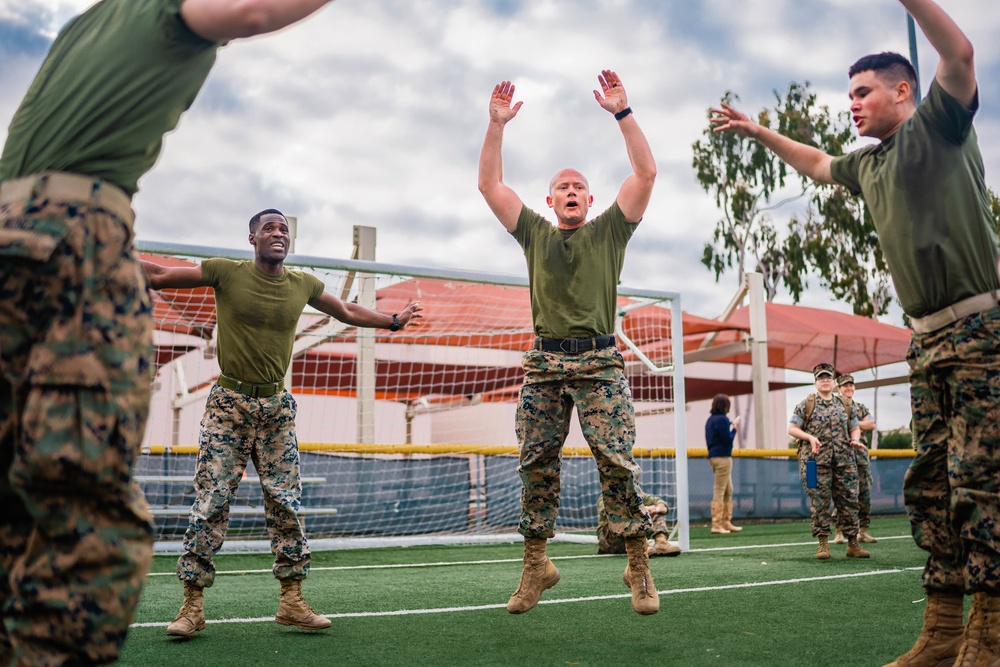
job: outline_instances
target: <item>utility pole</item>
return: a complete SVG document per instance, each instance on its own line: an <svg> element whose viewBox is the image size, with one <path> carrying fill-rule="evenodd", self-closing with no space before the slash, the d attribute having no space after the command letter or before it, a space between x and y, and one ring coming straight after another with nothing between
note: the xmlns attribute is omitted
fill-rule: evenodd
<svg viewBox="0 0 1000 667"><path fill-rule="evenodd" d="M907 11L907 26L909 45L909 59L915 70L916 74L916 88L915 95L916 103L919 104L921 100L921 95L920 78L916 38L916 26L913 17Z"/></svg>

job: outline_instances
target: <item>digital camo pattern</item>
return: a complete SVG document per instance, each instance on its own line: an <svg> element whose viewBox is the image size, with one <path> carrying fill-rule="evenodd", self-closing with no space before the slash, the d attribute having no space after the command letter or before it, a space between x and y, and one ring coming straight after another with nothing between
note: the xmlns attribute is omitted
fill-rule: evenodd
<svg viewBox="0 0 1000 667"><path fill-rule="evenodd" d="M969 316L934 333L914 334L908 354L910 370L913 427L916 455L904 479L904 496L916 544L930 553L921 581L928 590L950 593L986 592L996 596L1000 591L1000 450L1000 307Z"/></svg>
<svg viewBox="0 0 1000 667"><path fill-rule="evenodd" d="M133 617L152 557L153 523L143 495L132 477L149 409L152 331L151 305L142 271L132 248L131 211L118 212L123 218L80 201L60 201L52 191L34 195L28 200L0 204L0 473L0 502L3 506L0 536L0 592L3 622L0 626L0 664L49 665L106 663L116 659Z"/></svg>
<svg viewBox="0 0 1000 667"><path fill-rule="evenodd" d="M798 447L799 470L804 490L810 499L812 536L816 537L831 535L831 501L836 509L837 525L847 538L855 537L858 532L858 475L854 452L850 444L850 431L848 423L848 413L839 398L824 399L817 395L813 412L807 425L805 421L806 401L801 401L795 408L791 422L818 438L821 443L819 452L814 455L808 441ZM806 485L806 464L807 460L817 460L817 487L809 490ZM857 415L852 415L851 426L857 426Z"/></svg>
<svg viewBox="0 0 1000 667"><path fill-rule="evenodd" d="M195 498L184 539L185 553L179 558L176 571L179 579L203 587L213 585L215 572L213 558L223 544L229 524L229 509L249 460L253 461L260 478L264 499L263 511L274 557L273 574L277 579L302 579L307 576L311 558L306 539L297 516L300 506L301 490L299 456L295 429L296 401L287 390L266 398L250 398L238 392L215 385L209 395L202 423L194 482Z"/></svg>
<svg viewBox="0 0 1000 667"><path fill-rule="evenodd" d="M635 421L630 389L623 373L624 361L614 347L577 354L550 353L537 350L526 351L522 363L525 373L516 414L516 430L520 448L520 464L517 470L522 482L522 510L518 531L526 537L552 538L559 507L561 451L569 429L572 408L576 406L582 431L596 460L611 533L624 537L649 536L652 524L642 504L642 495L638 484L639 467L631 455L635 436Z"/></svg>
<svg viewBox="0 0 1000 667"><path fill-rule="evenodd" d="M798 452L799 470L803 488L810 500L811 526L813 537L830 536L833 522L849 538L857 535L859 530L858 515L858 477L856 465L850 463L833 468L817 465L817 486L813 490L806 487L806 462L812 457L809 444L800 445ZM835 518L831 511L832 501Z"/></svg>
<svg viewBox="0 0 1000 667"><path fill-rule="evenodd" d="M614 534L609 530L607 515L604 506L603 497L598 497L598 520L597 533L599 554L626 554L625 540L623 536ZM665 514L650 515L652 525L650 537L654 538L659 534L669 537L669 528L667 524ZM651 507L661 503L669 508L668 504L661 498L648 494L643 495L643 506Z"/></svg>
<svg viewBox="0 0 1000 667"><path fill-rule="evenodd" d="M817 394L815 398L815 406L812 414L806 424L806 400L801 401L794 409L790 422L819 439L822 445L815 457L818 466L831 467L855 462L855 450L850 445L850 430L858 426L857 414L852 414L848 425L848 413L840 399L835 396L830 399L823 399Z"/></svg>
<svg viewBox="0 0 1000 667"><path fill-rule="evenodd" d="M858 473L858 503L859 507L858 516L860 530L870 528L871 518L871 493L873 481L870 464L869 451L865 450L855 450ZM858 421L863 421L871 415L867 407L857 401L853 401L853 412Z"/></svg>

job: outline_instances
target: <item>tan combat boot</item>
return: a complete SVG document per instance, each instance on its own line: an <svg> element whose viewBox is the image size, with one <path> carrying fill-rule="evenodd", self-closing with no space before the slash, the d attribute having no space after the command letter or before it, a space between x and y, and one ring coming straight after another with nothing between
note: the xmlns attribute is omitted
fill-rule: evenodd
<svg viewBox="0 0 1000 667"><path fill-rule="evenodd" d="M821 560L825 560L830 559L831 556L828 542L829 536L824 535L818 536L819 546L816 555L816 559Z"/></svg>
<svg viewBox="0 0 1000 667"><path fill-rule="evenodd" d="M729 534L730 532L725 526L723 522L723 502L711 502L711 508L712 522L711 533L718 534Z"/></svg>
<svg viewBox="0 0 1000 667"><path fill-rule="evenodd" d="M306 630L316 630L329 628L332 624L329 619L316 613L305 601L301 591L302 579L281 579L280 582L281 590L279 606L275 618L276 623L283 625L293 625Z"/></svg>
<svg viewBox="0 0 1000 667"><path fill-rule="evenodd" d="M954 663L954 667L991 667L1000 665L1000 597L981 592L973 593L973 599L968 624L965 629L964 639L957 658Z"/></svg>
<svg viewBox="0 0 1000 667"><path fill-rule="evenodd" d="M659 599L652 576L648 568L647 540L643 537L631 537L625 539L628 562L623 574L623 581L627 587L632 588L631 601L633 609L638 613L644 615L656 614L659 609Z"/></svg>
<svg viewBox="0 0 1000 667"><path fill-rule="evenodd" d="M860 528L858 538L860 543L877 543L877 539L870 535L866 526L865 528Z"/></svg>
<svg viewBox="0 0 1000 667"><path fill-rule="evenodd" d="M647 552L648 557L667 556L678 556L681 552L680 547L670 544L665 534L659 533L654 536L654 543L648 547Z"/></svg>
<svg viewBox="0 0 1000 667"><path fill-rule="evenodd" d="M835 544L844 544L848 541L844 536L839 526L836 530L835 535L833 542Z"/></svg>
<svg viewBox="0 0 1000 667"><path fill-rule="evenodd" d="M963 595L944 595L928 592L927 604L924 614L924 623L921 633L913 647L907 652L884 667L950 667L957 664L956 659L962 646L963 634Z"/></svg>
<svg viewBox="0 0 1000 667"><path fill-rule="evenodd" d="M722 527L731 532L738 532L742 531L742 527L738 527L732 523L733 503L731 502L723 502Z"/></svg>
<svg viewBox="0 0 1000 667"><path fill-rule="evenodd" d="M510 614L518 614L526 612L533 608L538 602L542 593L546 590L556 585L560 579L560 574L558 570L546 555L547 538L524 538L524 563L521 578L517 589L508 602L507 609Z"/></svg>
<svg viewBox="0 0 1000 667"><path fill-rule="evenodd" d="M203 589L188 581L184 581L184 599L178 614L166 629L166 634L170 636L191 637L198 631L204 629L206 625L203 610Z"/></svg>
<svg viewBox="0 0 1000 667"><path fill-rule="evenodd" d="M857 536L847 537L848 543L846 551L846 557L851 558L870 558L870 552L860 547Z"/></svg>

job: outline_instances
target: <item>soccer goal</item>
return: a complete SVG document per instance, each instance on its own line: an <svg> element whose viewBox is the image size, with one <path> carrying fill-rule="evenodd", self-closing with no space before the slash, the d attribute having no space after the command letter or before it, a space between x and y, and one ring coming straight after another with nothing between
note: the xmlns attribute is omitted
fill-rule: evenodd
<svg viewBox="0 0 1000 667"><path fill-rule="evenodd" d="M419 300L425 309L422 324L396 333L351 328L308 308L301 318L287 384L296 400L302 476L302 519L310 538L386 538L396 544L401 536L441 537L510 534L516 530L521 505L514 418L522 374L521 355L533 342L528 288L525 278L291 254L285 265L317 275L332 294L387 313L400 312L410 300ZM212 289L162 290L154 296L156 365L153 401L137 475L156 517L159 541L179 540L187 525L200 424L206 397L219 371L215 351L215 313ZM620 287L618 336L636 409L637 437L634 453L641 466L643 490L668 500L675 539L687 548L687 476L685 434L680 300L677 293ZM600 487L593 458L575 419L563 453L558 531L565 536L594 536ZM251 464L231 510L229 538L266 536L258 477ZM212 256L252 259L249 253L183 245L139 242L144 258L158 263L193 264Z"/></svg>

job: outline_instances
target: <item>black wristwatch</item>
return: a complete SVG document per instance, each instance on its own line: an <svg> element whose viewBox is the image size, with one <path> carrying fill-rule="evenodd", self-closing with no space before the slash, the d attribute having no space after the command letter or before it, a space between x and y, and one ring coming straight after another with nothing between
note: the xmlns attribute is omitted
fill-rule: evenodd
<svg viewBox="0 0 1000 667"><path fill-rule="evenodd" d="M392 323L390 327L389 326L389 331L394 332L398 331L401 327L398 318L398 314L392 314Z"/></svg>

